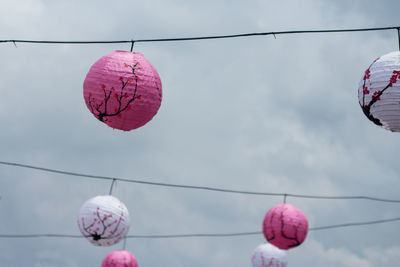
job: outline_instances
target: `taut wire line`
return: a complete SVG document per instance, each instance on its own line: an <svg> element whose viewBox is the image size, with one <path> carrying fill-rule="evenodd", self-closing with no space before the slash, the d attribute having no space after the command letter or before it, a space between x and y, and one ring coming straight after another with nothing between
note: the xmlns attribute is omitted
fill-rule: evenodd
<svg viewBox="0 0 400 267"><path fill-rule="evenodd" d="M46 172L66 175L86 178L91 179L96 179L118 181L130 183L142 184L156 186L175 188L210 191L229 193L251 195L276 196L313 199L329 199L333 200L337 199L348 200L352 199L365 200L393 203L400 203L400 200L393 199L379 198L375 197L358 195L350 196L328 196L316 195L294 194L285 193L265 192L261 192L238 190L229 189L206 186L201 186L178 184L167 183L159 182L153 182L141 180L112 177L79 173L75 172L65 171L47 168L24 164L2 161L0 161L0 165L12 166L42 171Z"/></svg>
<svg viewBox="0 0 400 267"><path fill-rule="evenodd" d="M26 40L18 39L0 40L0 43L23 43L46 44L107 44L124 43L145 42L160 42L183 41L204 40L217 39L238 38L242 37L261 36L266 36L270 35L274 36L275 39L277 35L302 34L325 33L357 32L374 31L394 30L398 30L400 26L392 26L388 27L362 28L338 29L332 29L310 30L296 30L269 32L258 32L237 34L225 35L202 36L192 37L164 38L146 39L126 40L92 41L65 41L43 40Z"/></svg>
<svg viewBox="0 0 400 267"><path fill-rule="evenodd" d="M181 238L206 237L233 237L244 236L259 235L263 233L260 231L253 231L249 232L222 233L203 233L181 234L171 234L149 235L141 235L135 234L126 236L126 238L156 239ZM380 220L359 222L355 222L339 224L331 225L309 228L309 231L316 231L333 229L338 228L351 227L378 224L400 221L400 217L395 218L385 219ZM46 238L44 237L53 238L85 238L81 235L67 234L0 234L0 238ZM125 243L124 247L127 245Z"/></svg>

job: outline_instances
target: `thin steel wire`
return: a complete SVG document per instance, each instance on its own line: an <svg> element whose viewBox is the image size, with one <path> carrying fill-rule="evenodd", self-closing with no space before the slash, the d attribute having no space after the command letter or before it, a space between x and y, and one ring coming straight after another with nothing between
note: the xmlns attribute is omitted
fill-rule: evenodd
<svg viewBox="0 0 400 267"><path fill-rule="evenodd" d="M228 237L249 236L262 234L262 231L252 231L250 232L221 233L203 233L181 234L172 234L150 235L141 235L135 234L126 236L126 238L156 239L181 238L206 237ZM309 227L309 231L315 231L328 230L332 229L350 227L371 225L378 224L400 221L400 216L395 218L385 219L379 220L359 222L354 222L323 226L310 228ZM39 238L83 238L83 235L65 234L0 234L0 238Z"/></svg>
<svg viewBox="0 0 400 267"><path fill-rule="evenodd" d="M109 180L114 180L123 182L165 187L186 189L201 190L219 192L250 195L275 196L314 199L324 199L337 200L341 199L354 200L366 200L382 202L393 203L400 203L400 200L374 197L361 195L357 196L326 196L316 195L294 194L286 193L264 192L260 192L240 190L235 190L231 189L221 188L206 186L201 186L178 184L167 183L159 182L153 182L141 180L95 175L79 173L75 172L65 171L30 165L25 164L2 161L0 161L0 164L10 166L25 168L47 172L92 179Z"/></svg>
<svg viewBox="0 0 400 267"><path fill-rule="evenodd" d="M237 34L225 35L204 36L190 37L166 38L145 39L127 40L91 41L65 41L43 40L28 40L16 39L0 40L0 43L7 43L11 42L15 44L18 43L50 44L113 44L117 43L148 42L160 42L187 41L202 40L219 39L236 38L256 36L266 36L270 35L274 36L275 39L277 35L301 34L328 33L358 32L374 31L397 30L400 28L399 26L391 26L389 27L361 28L341 29L333 29L311 30L291 30L287 31L267 32L258 32Z"/></svg>

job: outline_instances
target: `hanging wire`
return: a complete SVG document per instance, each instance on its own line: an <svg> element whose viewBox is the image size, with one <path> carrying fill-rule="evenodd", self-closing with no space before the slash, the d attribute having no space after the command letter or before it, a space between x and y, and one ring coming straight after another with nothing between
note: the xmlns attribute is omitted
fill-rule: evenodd
<svg viewBox="0 0 400 267"><path fill-rule="evenodd" d="M129 235L125 237L125 243L127 238L156 239L181 238L204 237L232 237L245 236L258 235L263 233L260 231L253 231L249 232L222 233L203 233L181 234L172 234L150 235ZM391 222L400 221L400 216L395 218L385 219L379 220L359 222L354 222L323 226L310 228L309 227L309 231L317 231L334 229L339 228L352 227L379 224L387 223ZM83 235L63 234L0 234L0 238L16 238L14 239L22 238L61 238L83 238ZM126 243L123 245L125 250L126 247Z"/></svg>
<svg viewBox="0 0 400 267"><path fill-rule="evenodd" d="M393 29L399 30L400 26L391 26L389 27L361 28L343 29L333 29L329 30L325 29L319 30L295 30L272 32L259 32L238 34L226 35L205 36L191 37L167 38L146 39L128 40L102 41L62 41L40 40L0 40L0 43L6 43L10 42L17 43L25 43L48 44L104 44L121 43L144 42L161 42L182 41L203 40L218 39L235 38L255 36L265 36L272 35L276 38L277 35L300 34L325 33L357 32L372 31L394 30Z"/></svg>
<svg viewBox="0 0 400 267"><path fill-rule="evenodd" d="M198 190L210 191L228 193L251 195L274 196L288 196L296 198L316 199L345 200L345 199L350 200L366 200L382 202L395 203L400 203L400 200L392 199L380 198L368 196L331 196L311 195L297 194L283 193L265 192L261 192L238 190L229 189L205 186L196 186L192 185L176 184L157 182L152 182L148 181L104 176L95 175L72 172L53 169L29 165L25 164L8 162L4 161L0 161L0 164L10 166L25 168L47 172L60 174L91 179L110 180L115 180L123 182L141 184L156 186L175 188Z"/></svg>

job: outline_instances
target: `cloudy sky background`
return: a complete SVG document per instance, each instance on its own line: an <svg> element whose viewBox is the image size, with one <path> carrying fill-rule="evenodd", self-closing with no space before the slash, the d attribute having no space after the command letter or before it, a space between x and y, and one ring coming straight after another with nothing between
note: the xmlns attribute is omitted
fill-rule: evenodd
<svg viewBox="0 0 400 267"><path fill-rule="evenodd" d="M358 104L357 87L363 72L375 58L398 49L396 31L294 35L183 42L159 43L136 43L134 50L143 53L159 72L163 83L163 101L157 116L144 127L130 132L114 130L96 120L87 109L83 101L82 84L88 69L98 58L115 50L130 50L130 44L86 45L64 45L0 44L0 84L1 160L106 176L254 191L325 195L362 195L398 199L400 186L398 156L400 136L375 126L365 118ZM268 31L398 26L399 1L164 1L90 1L0 0L0 39L69 40L120 40L198 36ZM249 196L128 184L119 182L112 193L125 203L131 214L131 234L215 233L261 231L262 220L267 210L283 201L281 197ZM109 192L110 183L5 166L0 166L0 192L1 234L49 233L80 234L75 221L80 207L88 198ZM289 251L289 266L364 267L397 265L400 260L398 222L386 224L310 232L304 245ZM265 240L260 236L224 238L152 239L128 239L127 247L138 259L140 267L153 266L194 267L249 266L253 249ZM0 239L0 261L2 266L69 266L99 266L103 257L112 250L122 248L122 243L106 248L95 247L83 239ZM400 217L399 205L357 200L313 200L288 198L288 202L300 208L309 217L310 227Z"/></svg>

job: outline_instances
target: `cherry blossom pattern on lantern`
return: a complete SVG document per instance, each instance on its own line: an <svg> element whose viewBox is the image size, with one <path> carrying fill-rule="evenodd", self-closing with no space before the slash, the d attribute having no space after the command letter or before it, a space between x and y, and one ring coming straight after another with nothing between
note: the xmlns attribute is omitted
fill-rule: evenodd
<svg viewBox="0 0 400 267"><path fill-rule="evenodd" d="M138 267L138 264L136 258L129 252L125 250L115 250L106 255L102 262L101 267Z"/></svg>
<svg viewBox="0 0 400 267"><path fill-rule="evenodd" d="M100 121L113 128L127 131L138 128L144 125L152 119L158 111L162 98L162 87L160 78L156 70L146 58L142 54L133 52L123 51L116 51L102 57L92 65L85 79L83 86L83 92L86 105L92 114Z"/></svg>
<svg viewBox="0 0 400 267"><path fill-rule="evenodd" d="M290 249L299 246L305 239L307 235L308 231L308 221L305 215L298 209L292 205L284 203L276 206L270 209L265 216L263 223L263 233L266 239L273 245L281 249Z"/></svg>
<svg viewBox="0 0 400 267"><path fill-rule="evenodd" d="M121 118L121 113L126 110L131 110L131 104L136 100L140 100L142 96L140 95L136 96L138 84L140 77L136 72L141 69L138 61L132 66L124 62L124 66L131 69L132 77L124 79L121 75L118 79L121 83L121 84L117 91L113 85L110 89L105 84L101 84L101 89L104 95L103 99L99 100L94 97L92 93L90 93L88 98L87 103L91 111L94 115L97 118L102 122L110 120L111 117L117 116L117 118ZM132 94L128 94L126 88L129 83L133 83L134 90ZM117 105L113 107L113 111L109 106L113 97L117 104Z"/></svg>
<svg viewBox="0 0 400 267"><path fill-rule="evenodd" d="M257 246L257 247L254 251L251 259L252 265L252 267L286 267L288 262L288 257L287 252L276 247L268 243L267 243Z"/></svg>
<svg viewBox="0 0 400 267"><path fill-rule="evenodd" d="M83 204L79 213L78 226L83 236L89 240L93 244L99 246L110 246L116 244L125 237L129 230L130 226L130 219L128 211L125 205L118 199L112 196L107 195L105 196L98 196L90 199Z"/></svg>
<svg viewBox="0 0 400 267"><path fill-rule="evenodd" d="M400 126L398 122L400 117L400 88L398 81L400 78L400 53L396 51L375 59L365 72L360 82L358 91L359 103L362 110L366 117L375 124L391 131L400 131Z"/></svg>

